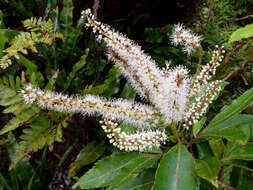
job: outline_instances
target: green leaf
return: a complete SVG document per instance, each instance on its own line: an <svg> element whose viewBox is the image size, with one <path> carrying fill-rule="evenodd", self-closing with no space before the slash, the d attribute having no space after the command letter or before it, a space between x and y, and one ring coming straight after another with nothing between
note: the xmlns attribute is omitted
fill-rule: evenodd
<svg viewBox="0 0 253 190"><path fill-rule="evenodd" d="M131 85L131 83L127 82L124 87L120 96L120 98L134 100L136 96L136 92Z"/></svg>
<svg viewBox="0 0 253 190"><path fill-rule="evenodd" d="M96 163L95 166L84 175L79 180L73 187L74 188L79 187L88 189L91 188L96 188L108 186L111 182L112 180L117 174L121 169L127 165L133 160L140 157L143 154L134 152L128 152L130 153L124 152L126 153L117 153L110 156L104 158Z"/></svg>
<svg viewBox="0 0 253 190"><path fill-rule="evenodd" d="M23 129L23 133L20 137L23 141L20 142L15 150L14 156L13 156L11 161L10 170L25 156L31 151L35 152L40 149L44 147L44 145L49 145L53 143L55 141L56 137L56 128L55 126L51 126L50 120L43 115L39 115L39 116L33 119L30 124L30 128Z"/></svg>
<svg viewBox="0 0 253 190"><path fill-rule="evenodd" d="M196 146L198 154L198 159L204 159L205 157L209 157L213 155L211 148L208 142L206 140L205 142L199 143L196 144Z"/></svg>
<svg viewBox="0 0 253 190"><path fill-rule="evenodd" d="M11 173L15 175L18 180L20 189L28 189L31 177L33 176L33 181L32 185L34 189L43 189L42 186L40 179L38 175L36 175L36 172L32 165L30 163L29 159L24 157L10 172ZM14 135L10 132L8 135L8 137L9 145L7 146L8 154L9 159L11 160L13 156L14 152L17 148L17 143Z"/></svg>
<svg viewBox="0 0 253 190"><path fill-rule="evenodd" d="M216 157L207 157L201 160L197 160L196 165L197 175L202 178L205 179L213 184L217 178L220 166L219 161Z"/></svg>
<svg viewBox="0 0 253 190"><path fill-rule="evenodd" d="M246 38L253 37L253 24L249 24L244 27L238 29L234 32L232 34L230 37L229 42L230 43L241 40Z"/></svg>
<svg viewBox="0 0 253 190"><path fill-rule="evenodd" d="M45 88L46 91L51 90L52 90L54 86L58 76L59 72L58 69L51 78Z"/></svg>
<svg viewBox="0 0 253 190"><path fill-rule="evenodd" d="M160 163L157 170L155 178L155 182L153 187L152 190L184 190L187 186L187 190L195 190L199 189L197 175L196 176L195 164L194 160L192 156L181 142L180 142L172 148L165 154Z"/></svg>
<svg viewBox="0 0 253 190"><path fill-rule="evenodd" d="M151 189L154 182L155 174L155 169L147 169L139 174L133 181L125 185L121 186L117 188L114 188L114 190L149 190Z"/></svg>
<svg viewBox="0 0 253 190"><path fill-rule="evenodd" d="M87 89L85 89L83 93L85 94L89 94L102 95L107 98L111 97L112 95L118 93L120 85L120 77L121 75L119 69L115 67L112 67L109 71L107 75L106 74L106 78L103 83L104 84L100 84L94 87Z"/></svg>
<svg viewBox="0 0 253 190"><path fill-rule="evenodd" d="M13 190L8 183L4 176L0 173L0 178L1 186L0 187L5 188L7 189L5 190Z"/></svg>
<svg viewBox="0 0 253 190"><path fill-rule="evenodd" d="M95 161L103 154L105 150L105 146L103 142L98 144L96 144L98 143L94 141L90 143L85 147L85 148L81 150L76 159L74 162L72 162L69 168L69 176L74 176L77 171L82 167Z"/></svg>
<svg viewBox="0 0 253 190"><path fill-rule="evenodd" d="M16 92L10 88L3 85L0 85L0 100L7 99L7 98L14 97L16 94Z"/></svg>
<svg viewBox="0 0 253 190"><path fill-rule="evenodd" d="M157 162L160 157L156 155L148 154L142 154L144 155L131 161L130 162L127 166L123 167L119 172L117 176L115 176L110 186L110 188L115 187L117 187L130 183L143 169L153 167Z"/></svg>
<svg viewBox="0 0 253 190"><path fill-rule="evenodd" d="M203 127L207 118L206 117L202 117L204 118L201 118L201 120L194 124L193 129L193 134L196 138L196 136Z"/></svg>
<svg viewBox="0 0 253 190"><path fill-rule="evenodd" d="M217 159L219 159L223 156L224 150L224 146L225 148L223 140L220 138L217 139L213 139L209 140L209 144L211 148L213 153Z"/></svg>
<svg viewBox="0 0 253 190"><path fill-rule="evenodd" d="M239 114L223 122L216 125L212 125L211 127L207 127L202 133L202 134L199 136L204 138L215 137L222 137L227 139L231 141L238 140L242 141L243 142L247 141L249 137L248 132L249 131L244 131L243 126L244 128L248 128L250 127L245 125L249 124L253 122L253 115Z"/></svg>
<svg viewBox="0 0 253 190"><path fill-rule="evenodd" d="M251 89L245 92L245 93L235 100L228 106L218 114L215 117L210 123L207 128L210 128L221 123L225 121L233 116L234 116L244 110L249 104L253 102L253 88L251 88Z"/></svg>
<svg viewBox="0 0 253 190"><path fill-rule="evenodd" d="M225 148L224 154L224 158L223 156L222 161L227 161L235 159L249 160L253 160L253 143L249 143L244 146L238 144L233 142L228 142Z"/></svg>
<svg viewBox="0 0 253 190"><path fill-rule="evenodd" d="M71 82L74 78L77 72L86 64L86 61L89 51L88 47L86 50L85 48L85 53L75 65L74 63L74 67L73 65L72 70L67 78L67 81L64 86L64 91L70 86Z"/></svg>
<svg viewBox="0 0 253 190"><path fill-rule="evenodd" d="M62 31L62 32L65 38L66 37L67 37L71 26L72 24L73 14L72 12L74 7L73 6L72 0L64 0L63 3L63 8L60 15L60 24L63 30Z"/></svg>
<svg viewBox="0 0 253 190"><path fill-rule="evenodd" d="M19 114L15 117L13 118L1 129L0 134L1 135L5 133L15 129L22 125L23 124L28 121L32 118L41 111L40 110L40 109L34 106L33 106L29 108L25 110L24 110Z"/></svg>
<svg viewBox="0 0 253 190"><path fill-rule="evenodd" d="M24 65L27 69L29 73L36 72L38 68L36 64L35 64L24 56L20 54L19 55L19 59L16 59L19 64Z"/></svg>
<svg viewBox="0 0 253 190"><path fill-rule="evenodd" d="M3 106L9 106L14 104L21 103L23 99L19 96L12 96L14 97L9 97L5 99L1 99L0 101L0 105Z"/></svg>

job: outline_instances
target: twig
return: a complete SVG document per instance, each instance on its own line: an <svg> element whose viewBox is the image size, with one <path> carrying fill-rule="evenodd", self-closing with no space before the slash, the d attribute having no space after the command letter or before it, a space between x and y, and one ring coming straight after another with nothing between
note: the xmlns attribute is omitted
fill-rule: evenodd
<svg viewBox="0 0 253 190"><path fill-rule="evenodd" d="M253 15L248 15L234 20L231 22L234 24L236 22L250 18L253 18Z"/></svg>
<svg viewBox="0 0 253 190"><path fill-rule="evenodd" d="M221 81L225 81L229 79L235 72L239 71L243 71L247 63L248 63L253 60L251 59L253 58L249 58L247 59L242 63L240 67L236 67ZM244 84L249 84L247 82ZM243 80L245 79L246 80L244 77Z"/></svg>
<svg viewBox="0 0 253 190"><path fill-rule="evenodd" d="M222 186L223 187L224 187L229 190L234 190L235 188L229 185L223 181L220 180L219 182L218 180L218 184Z"/></svg>

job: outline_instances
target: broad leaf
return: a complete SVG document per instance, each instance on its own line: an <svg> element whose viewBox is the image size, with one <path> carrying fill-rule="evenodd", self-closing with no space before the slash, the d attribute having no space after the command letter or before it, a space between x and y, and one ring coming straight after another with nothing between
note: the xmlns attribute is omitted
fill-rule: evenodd
<svg viewBox="0 0 253 190"><path fill-rule="evenodd" d="M227 161L235 159L249 160L253 160L253 143L249 143L244 146L238 144L233 142L230 142L226 145L224 153L224 158L223 156L222 161Z"/></svg>
<svg viewBox="0 0 253 190"><path fill-rule="evenodd" d="M94 141L90 143L85 147L85 148L81 150L77 157L75 161L71 163L69 170L69 174L70 176L74 176L77 171L82 167L95 161L103 154L105 150L105 146L103 142L98 144Z"/></svg>
<svg viewBox="0 0 253 190"><path fill-rule="evenodd" d="M230 36L229 43L230 43L241 40L246 38L253 37L253 24L248 24L250 25L246 25L245 27L240 28L231 34L233 35Z"/></svg>
<svg viewBox="0 0 253 190"><path fill-rule="evenodd" d="M130 152L129 153L125 152L126 153L117 153L110 156L104 158L96 163L95 166L84 175L79 180L74 186L74 188L79 187L88 189L91 188L96 188L108 186L111 182L112 180L122 168L126 166L133 160L142 156L142 153Z"/></svg>
<svg viewBox="0 0 253 190"><path fill-rule="evenodd" d="M202 119L195 124L194 123L193 130L193 135L196 136L203 127L207 118L205 117L202 118Z"/></svg>
<svg viewBox="0 0 253 190"><path fill-rule="evenodd" d="M127 184L117 188L114 188L114 190L149 190L151 189L154 182L155 174L155 169L149 169L145 171L140 173L131 183Z"/></svg>
<svg viewBox="0 0 253 190"><path fill-rule="evenodd" d="M155 165L160 157L160 156L149 154L142 154L144 155L140 157L131 161L128 165L122 168L119 172L117 176L115 176L110 186L111 187L117 187L130 183L143 169L148 168L149 168Z"/></svg>
<svg viewBox="0 0 253 190"><path fill-rule="evenodd" d="M154 186L153 186L152 190L185 190L187 186L187 190L195 190L199 189L194 160L192 156L185 147L186 146L182 145L179 141L179 143L169 150L164 156L161 161L159 165L156 173Z"/></svg>
<svg viewBox="0 0 253 190"><path fill-rule="evenodd" d="M241 140L239 141L245 142L247 141L249 137L247 129L245 132L244 128L248 128L250 127L245 125L249 124L253 122L253 115L251 115L239 114L223 122L216 125L210 126L212 127L207 127L200 136L201 137L205 138L214 137L222 137L232 141L237 140Z"/></svg>
<svg viewBox="0 0 253 190"><path fill-rule="evenodd" d="M209 140L209 144L211 148L213 153L217 159L221 159L223 155L225 146L223 140L220 138L216 139L213 139Z"/></svg>
<svg viewBox="0 0 253 190"><path fill-rule="evenodd" d="M210 128L221 123L225 121L233 116L234 116L244 110L249 104L253 102L253 88L251 88L251 89L245 92L245 93L235 100L228 106L218 114L215 117L210 123L208 126L208 128Z"/></svg>
<svg viewBox="0 0 253 190"><path fill-rule="evenodd" d="M207 180L212 183L217 179L217 177L219 170L220 164L218 159L214 157L208 157L201 160L197 160L196 165L197 175L202 178Z"/></svg>

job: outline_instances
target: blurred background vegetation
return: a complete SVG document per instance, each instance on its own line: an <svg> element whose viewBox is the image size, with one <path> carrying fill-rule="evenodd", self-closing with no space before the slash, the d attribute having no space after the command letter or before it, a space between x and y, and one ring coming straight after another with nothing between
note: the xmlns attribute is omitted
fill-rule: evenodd
<svg viewBox="0 0 253 190"><path fill-rule="evenodd" d="M112 26L138 43L157 63L159 67L164 67L166 62L171 62L172 67L179 64L187 66L194 72L198 57L197 53L190 57L179 48L171 45L170 36L174 24L183 23L194 32L202 36L202 46L204 50L203 63L207 63L210 58L210 51L217 45L225 44L228 53L222 66L218 68L217 79L227 79L230 83L225 89L223 94L211 107L208 118L212 118L219 110L253 86L253 47L252 38L231 44L227 43L231 34L237 29L253 22L253 4L251 0L122 0L32 0L0 0L0 59L5 55L4 49L8 48L13 42L14 37L28 29L23 26L23 21L32 17L39 18L43 20L51 19L53 35L57 32L61 33L62 37L53 37L50 43L41 43L35 44L36 50L30 49L26 52L18 53L19 58L12 58L12 63L7 69L0 69L0 82L1 86L0 109L1 134L0 139L0 189L16 190L21 189L69 189L76 177L85 173L97 159L116 151L109 143L95 118L66 114L25 106L19 98L12 99L24 84L31 83L41 88L70 94L94 94L103 96L107 98L118 97L130 99L141 100L116 68L109 62L104 54L104 47L96 42L92 33L84 28L84 20L80 18L80 12L91 7L97 19ZM252 180L253 170L242 170L235 167L229 167L224 173L223 179L228 182L234 187L238 187L243 184L243 176L247 175L247 180ZM238 161L242 165L248 165L252 167L252 162ZM253 104L245 111L253 114ZM208 189L211 184L204 184L202 189ZM22 151L17 152L17 148ZM13 168L10 172L9 167Z"/></svg>

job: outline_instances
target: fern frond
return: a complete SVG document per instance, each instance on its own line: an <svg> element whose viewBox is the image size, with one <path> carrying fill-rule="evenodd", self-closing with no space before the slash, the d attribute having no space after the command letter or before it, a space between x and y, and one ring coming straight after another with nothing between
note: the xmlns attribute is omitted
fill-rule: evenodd
<svg viewBox="0 0 253 190"><path fill-rule="evenodd" d="M61 123L57 125L52 125L52 124L48 118L47 119L44 115L40 115L36 118L34 118L30 125L30 128L26 129L23 130L23 135L19 136L23 141L20 142L15 150L15 152L11 162L10 169L12 169L19 161L20 160L30 152L35 152L42 148L46 145L49 145L56 141L60 141L61 139L61 127ZM65 120L61 121L65 123Z"/></svg>
<svg viewBox="0 0 253 190"><path fill-rule="evenodd" d="M3 113L12 113L16 115L16 117L12 118L0 131L0 135L1 135L15 129L23 124L28 121L37 114L38 114L40 110L38 107L26 105L20 95L16 94L15 90L12 90L12 89L2 85L0 85L0 105L5 107L7 108L3 110Z"/></svg>
<svg viewBox="0 0 253 190"><path fill-rule="evenodd" d="M27 49L29 48L36 53L37 53L37 49L35 47L36 42L40 39L41 34L39 32L38 34L33 32L31 33L26 32L22 32L12 40L11 44L13 44L8 48L3 51L6 53L8 53L2 57L0 61L0 67L4 69L8 67L8 66L12 64L11 58L14 57L18 59L19 59L19 57L18 53L20 52L24 54L28 54Z"/></svg>
<svg viewBox="0 0 253 190"><path fill-rule="evenodd" d="M38 19L34 17L31 17L31 18L24 21L23 24L26 29L32 32L38 31L44 34L53 34L54 32L54 26L52 21L50 20L52 19L48 19L48 21L42 20L42 17L39 17Z"/></svg>
<svg viewBox="0 0 253 190"><path fill-rule="evenodd" d="M36 53L38 52L35 46L38 44L43 44L50 45L52 44L54 39L57 38L63 38L62 34L54 31L54 25L52 21L50 19L46 21L44 19L43 21L41 17L38 19L33 17L29 19L28 19L23 22L25 28L31 32L22 32L13 39L11 43L11 46L3 51L3 52L8 53L0 59L0 67L3 69L7 68L8 66L12 64L11 58L14 57L19 60L19 53L27 54L28 53L27 49L29 49L34 52Z"/></svg>

